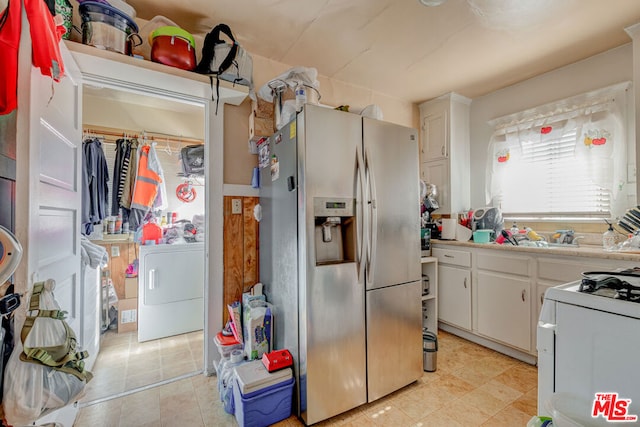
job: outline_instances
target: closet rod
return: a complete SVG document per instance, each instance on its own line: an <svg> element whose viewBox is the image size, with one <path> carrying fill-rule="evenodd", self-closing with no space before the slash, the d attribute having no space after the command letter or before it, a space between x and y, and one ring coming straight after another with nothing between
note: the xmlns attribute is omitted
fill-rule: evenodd
<svg viewBox="0 0 640 427"><path fill-rule="evenodd" d="M129 138L136 138L142 140L144 136L148 141L154 141L158 143L168 142L178 144L181 146L187 145L204 144L204 140L200 139L160 133L158 132L136 131L98 126L88 125L83 128L83 133L88 134L94 134L100 136L104 136L106 140L115 142L118 139L126 137Z"/></svg>

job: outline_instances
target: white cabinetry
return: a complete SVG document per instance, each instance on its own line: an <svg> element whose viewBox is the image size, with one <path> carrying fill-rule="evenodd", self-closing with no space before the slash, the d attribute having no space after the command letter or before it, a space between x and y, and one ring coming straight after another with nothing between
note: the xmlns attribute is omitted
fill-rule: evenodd
<svg viewBox="0 0 640 427"><path fill-rule="evenodd" d="M531 351L531 281L529 277L530 258L522 256L513 256L498 254L493 254L489 251L478 251L477 256L477 279L475 283L477 298L475 314L477 314L477 332L491 338L526 351Z"/></svg>
<svg viewBox="0 0 640 427"><path fill-rule="evenodd" d="M539 316L539 311L541 308L544 297L544 292L550 287L581 279L581 273L589 271L608 271L620 266L604 260L590 260L590 263L585 260L579 259L574 260L560 257L553 258L539 257L537 260L538 280L537 282L538 310L535 316Z"/></svg>
<svg viewBox="0 0 640 427"><path fill-rule="evenodd" d="M440 206L437 214L447 214L464 210L469 208L470 200L470 182L469 167L470 163L469 130L469 107L471 100L455 93L450 93L420 105L421 135L421 178L426 182L435 184L438 190L437 198Z"/></svg>
<svg viewBox="0 0 640 427"><path fill-rule="evenodd" d="M421 259L423 282L428 279L429 287L429 293L422 295L422 314L423 318L422 323L423 330L429 331L437 335L438 309L437 305L438 289L438 262L436 257L424 257Z"/></svg>
<svg viewBox="0 0 640 427"><path fill-rule="evenodd" d="M471 330L471 253L466 251L434 248L432 255L438 259L438 320L466 330Z"/></svg>
<svg viewBox="0 0 640 427"><path fill-rule="evenodd" d="M422 127L423 143L421 153L423 157L422 161L443 159L447 157L448 153L448 110L445 108L440 109L433 108L433 109L425 107L426 114L422 117Z"/></svg>
<svg viewBox="0 0 640 427"><path fill-rule="evenodd" d="M532 364L536 363L537 350L536 343L537 324L544 294L547 288L582 279L581 273L589 271L611 271L622 268L629 268L639 265L640 261L608 259L596 256L563 255L559 248L557 255L547 252L539 252L535 249L510 252L498 247L494 249L478 246L473 247L433 242L432 255L438 259L438 314L441 329Z"/></svg>

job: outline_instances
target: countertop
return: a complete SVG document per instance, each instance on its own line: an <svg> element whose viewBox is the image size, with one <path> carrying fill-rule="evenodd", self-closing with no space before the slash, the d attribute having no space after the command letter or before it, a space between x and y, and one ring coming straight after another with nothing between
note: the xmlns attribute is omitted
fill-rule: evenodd
<svg viewBox="0 0 640 427"><path fill-rule="evenodd" d="M605 251L601 246L582 245L574 247L536 247L524 246L502 245L494 243L482 244L471 241L465 242L453 240L448 240L432 239L431 243L435 245L443 245L501 251L513 253L526 253L583 257L630 261L636 261L640 263L640 249L638 252L614 251Z"/></svg>

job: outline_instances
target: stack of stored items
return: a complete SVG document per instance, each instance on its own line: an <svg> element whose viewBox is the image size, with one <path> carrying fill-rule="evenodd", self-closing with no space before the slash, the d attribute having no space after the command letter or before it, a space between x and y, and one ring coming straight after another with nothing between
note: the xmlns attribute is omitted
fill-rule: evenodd
<svg viewBox="0 0 640 427"><path fill-rule="evenodd" d="M267 426L287 418L291 415L292 405L292 396L294 381L291 368L287 368L269 373L260 359L234 367L235 381L233 388L235 416L239 425L245 427Z"/></svg>
<svg viewBox="0 0 640 427"><path fill-rule="evenodd" d="M80 1L79 12L82 19L82 43L106 50L114 51L126 55L132 55L134 47L140 44L141 40L138 34L138 27L134 20L136 16L135 9L122 0L102 0L98 1Z"/></svg>
<svg viewBox="0 0 640 427"><path fill-rule="evenodd" d="M233 335L229 336L224 335L221 331L214 338L214 342L220 354L222 359L229 359L230 356L233 350L243 350L243 344L237 340L235 338Z"/></svg>
<svg viewBox="0 0 640 427"><path fill-rule="evenodd" d="M193 70L196 66L195 39L190 33L176 26L164 26L154 30L149 35L149 43L151 46L150 58L152 61L189 71Z"/></svg>

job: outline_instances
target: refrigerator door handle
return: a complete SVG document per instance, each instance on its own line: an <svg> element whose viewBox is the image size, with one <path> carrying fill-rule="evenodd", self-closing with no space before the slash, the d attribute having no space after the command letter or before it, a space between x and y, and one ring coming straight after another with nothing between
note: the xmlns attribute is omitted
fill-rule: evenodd
<svg viewBox="0 0 640 427"><path fill-rule="evenodd" d="M361 149L358 145L356 148L356 177L357 181L356 186L356 218L357 224L356 231L357 236L356 250L357 252L358 278L361 282L364 272L364 259L365 243L364 234L366 225L365 222L365 202L366 198L365 185L365 172L363 156Z"/></svg>
<svg viewBox="0 0 640 427"><path fill-rule="evenodd" d="M373 270L372 266L375 265L377 238L377 218L376 195L376 186L373 172L374 170L370 153L368 149L365 149L365 163L368 191L369 225L368 252L367 262L368 282L373 284Z"/></svg>

